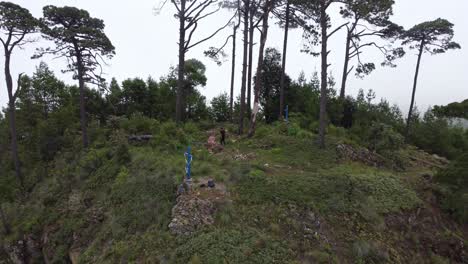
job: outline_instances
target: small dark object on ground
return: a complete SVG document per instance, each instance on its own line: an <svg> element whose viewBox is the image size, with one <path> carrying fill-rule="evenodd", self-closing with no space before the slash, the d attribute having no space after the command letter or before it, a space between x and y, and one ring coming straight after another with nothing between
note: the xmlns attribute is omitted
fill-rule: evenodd
<svg viewBox="0 0 468 264"><path fill-rule="evenodd" d="M186 191L184 185L185 184L180 184L178 188L177 193L178 196L184 194Z"/></svg>
<svg viewBox="0 0 468 264"><path fill-rule="evenodd" d="M208 179L208 187L210 188L214 188L215 186L214 180L210 179L209 181Z"/></svg>
<svg viewBox="0 0 468 264"><path fill-rule="evenodd" d="M200 188L204 188L208 186L205 184L200 184Z"/></svg>

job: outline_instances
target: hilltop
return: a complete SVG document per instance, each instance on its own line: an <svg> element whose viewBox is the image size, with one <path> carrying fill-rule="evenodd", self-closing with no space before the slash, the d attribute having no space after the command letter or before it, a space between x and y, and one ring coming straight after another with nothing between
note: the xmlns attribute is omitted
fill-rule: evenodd
<svg viewBox="0 0 468 264"><path fill-rule="evenodd" d="M114 122L112 127L95 129L93 133L93 147L87 151L78 151L74 148L63 149L48 168L51 176L36 185L32 192L21 201L10 203L6 209L11 221L12 233L2 240L3 250L0 256L3 262L52 263L314 263L467 263L467 227L441 209L438 197L440 185L433 180L438 171L448 165L446 160L409 146L394 152L392 158L385 157L362 147L338 133L332 133L325 150L317 147L315 134L299 128L295 123L259 126L255 138L242 138L235 135L233 126L227 124L228 140L226 148L207 149L205 142L210 134L220 128L221 124L187 123L183 127L142 118L130 120L121 119ZM193 193L177 197L177 188L184 176L184 151L189 144L193 150ZM129 134L153 134L151 141L127 142ZM216 187L213 191L202 185L209 178L214 179ZM179 233L169 226L174 220L184 231Z"/></svg>

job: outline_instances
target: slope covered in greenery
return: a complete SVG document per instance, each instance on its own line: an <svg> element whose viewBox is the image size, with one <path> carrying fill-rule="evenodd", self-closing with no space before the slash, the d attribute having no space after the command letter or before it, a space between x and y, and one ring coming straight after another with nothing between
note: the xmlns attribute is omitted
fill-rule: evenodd
<svg viewBox="0 0 468 264"><path fill-rule="evenodd" d="M0 259L11 260L13 249L23 251L23 255L33 263L64 263L70 261L74 263L323 263L432 263L466 262L466 226L459 225L439 210L432 190L435 186L429 178L435 171L431 164L431 156L410 148L397 151L399 157L418 157L427 163L402 158L406 163L397 170L387 166L378 168L340 158L336 150L337 144L353 143L342 136L331 137L325 151L315 145L316 135L291 124L262 125L255 138L247 139L229 134L227 147L220 153L210 153L204 146L210 130L219 127L203 123L188 123L179 128L173 123L162 123L141 117L114 120L112 126L93 129L93 147L85 152L72 147L61 150L49 167L50 176L40 182L28 196L11 202L4 208L11 224L11 233L2 239L4 251ZM184 150L189 143L193 148L193 175L195 179L212 177L216 183L225 185L230 198L215 204L214 224L202 227L189 236L176 236L170 232L171 210L176 203L176 191L184 173ZM150 132L155 136L150 142L130 144L126 141L128 134ZM23 241L26 245L22 250L17 241Z"/></svg>

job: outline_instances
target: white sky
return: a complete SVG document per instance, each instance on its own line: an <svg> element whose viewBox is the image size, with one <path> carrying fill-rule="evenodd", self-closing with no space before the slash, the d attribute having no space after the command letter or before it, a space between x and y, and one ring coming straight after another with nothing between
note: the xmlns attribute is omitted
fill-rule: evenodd
<svg viewBox="0 0 468 264"><path fill-rule="evenodd" d="M158 16L152 10L160 4L160 0L141 0L135 1L117 0L14 0L11 1L27 8L37 17L42 16L42 7L46 5L73 6L88 10L92 16L103 19L106 25L105 31L116 48L116 55L105 69L107 79L114 77L121 81L127 78L140 77L146 79L149 75L156 79L168 73L169 67L177 64L178 21L173 17L174 10L169 3ZM407 28L419 23L440 17L445 18L455 24L455 40L461 44L463 49L436 56L425 55L422 60L422 65L418 87L416 102L420 109L432 105L439 105L468 99L468 20L466 16L468 0L396 0L393 21ZM377 67L377 70L363 80L356 79L354 75L350 76L347 93L355 95L360 88L375 90L378 98L383 97L407 110L409 103L416 61L413 50L401 60L397 61L398 67L394 69ZM208 85L200 91L209 99L230 89L230 61L219 66L203 56L203 51L210 46L220 45L232 30L228 28L216 38L190 51L187 58L196 58L204 62L207 67ZM302 45L302 31L296 29L290 33L287 72L295 80L302 70L309 78L315 70L320 70L320 58L307 55L300 52ZM13 79L21 72L32 74L40 61L30 59L36 47L49 45L43 41L20 50L16 50L12 61ZM332 64L330 70L335 77L339 89L344 54L345 36L343 31L330 39L330 60ZM209 34L227 20L232 14L223 12L199 25L198 34L193 38L198 39ZM59 77L69 83L74 83L70 74L63 74L59 71L65 66L63 59L42 58L55 72ZM273 24L269 36L267 46L282 49L283 32ZM236 94L240 87L242 45L238 44ZM4 106L8 102L3 73L1 74L0 89L0 105ZM382 60L377 52L370 52L365 55L368 59L374 58L377 65ZM339 19L336 8L329 13L335 20ZM1 55L0 60L2 69L4 61Z"/></svg>

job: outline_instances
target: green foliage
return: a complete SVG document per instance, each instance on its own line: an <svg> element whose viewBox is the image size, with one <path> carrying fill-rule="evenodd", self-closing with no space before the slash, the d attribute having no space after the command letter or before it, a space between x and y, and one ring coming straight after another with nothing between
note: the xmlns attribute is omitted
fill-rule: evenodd
<svg viewBox="0 0 468 264"><path fill-rule="evenodd" d="M173 68L160 80L132 78L119 83L114 78L107 87L94 71L100 68L100 57L111 58L115 49L104 32L104 22L77 8L45 6L41 27L44 38L54 41L55 48L40 50L38 55L51 54L69 59L65 72L72 72L86 83L101 83L101 90L64 85L42 61L32 77L24 76L20 78L16 106L19 146L27 192L20 198L9 151L9 115L0 114L0 204L5 208L7 225L11 225L11 234L0 239L1 249L33 234L44 243L43 252L52 264L70 261L70 248L79 247L82 252L80 263L288 263L296 260L338 264L337 253L346 247L345 257L354 257L357 263L378 263L390 261L387 251L378 242L388 234L389 245L394 243L391 235L396 233L383 224L386 217L414 210L423 202L415 190L412 180L394 172L369 168L361 164L337 162L336 143L344 141L363 146L382 154L398 155L403 142L400 134L404 126L401 111L384 100L375 104L376 93L361 91L356 99L349 97L343 100L337 97L332 76L328 80L327 103L329 145L320 150L315 144L319 113L320 83L317 72L307 81L303 74L296 82L286 76L285 101L290 111L289 122L276 122L279 116L279 81L281 77L281 53L267 48L262 71L262 84L260 92L261 121L254 138L240 138L233 135L222 153L212 154L203 146L208 130L219 129L220 123L230 121L229 96L225 93L213 99L209 109L199 88L207 85L206 66L196 59L186 60L181 94L186 124L172 123L176 94L178 68ZM452 127L441 117L462 115L463 106L452 105L432 111L421 120L416 118L410 141L419 147L458 160L435 176L441 206L463 223L467 221L467 164L468 132ZM227 190L226 199L215 200L214 223L184 238L170 234L171 210L176 202L176 190L184 175L184 152L188 145L193 146L193 178L210 177ZM460 46L452 40L454 25L440 19L413 27L402 38L415 49L421 44L429 53L440 53ZM353 17L352 12L383 29L376 35L394 38L401 28L388 21L393 1L381 0L370 4L351 0L341 14L347 18ZM38 24L25 8L6 2L0 2L0 30L18 37L33 32ZM80 93L84 93L91 144L86 149L80 146ZM153 140L140 144L129 144L128 135L151 134ZM363 63L357 69L357 74L369 74L376 66L372 63ZM385 59L388 64L401 54L399 50L393 50ZM311 213L317 222L323 223L317 231L311 229ZM239 98L234 106L234 122L239 110ZM223 124L230 133L236 130L235 125Z"/></svg>
<svg viewBox="0 0 468 264"><path fill-rule="evenodd" d="M468 119L468 99L462 102L458 103L456 102L449 104L446 106L434 106L434 113L435 113L439 116L455 118L463 118Z"/></svg>
<svg viewBox="0 0 468 264"><path fill-rule="evenodd" d="M167 122L160 125L159 130L157 134L153 135L154 137L151 142L152 146L158 149L164 150L172 150L170 151L185 149L193 140L193 135L187 135L183 128L177 126L176 122ZM191 130L194 128L186 127Z"/></svg>
<svg viewBox="0 0 468 264"><path fill-rule="evenodd" d="M5 46L10 49L10 45L18 41L13 47L19 44L25 43L23 41L24 35L34 32L38 26L38 22L31 14L28 9L22 7L16 4L10 2L2 1L0 4L0 29L8 34L12 36L15 35L15 38L9 38L7 42L2 37L2 42L7 45Z"/></svg>
<svg viewBox="0 0 468 264"><path fill-rule="evenodd" d="M341 8L340 13L344 18L350 20L350 26L348 26L348 32L347 37L356 44L350 46L348 52L350 56L349 60L357 56L356 69L356 76L362 78L374 71L376 67L374 63L370 63L362 62L359 52L364 47L368 46L366 38L378 36L384 40L388 40L393 45L395 40L402 32L403 28L390 21L390 18L393 13L394 0L380 0L378 1L348 1L345 7ZM381 49L377 46L373 47L379 49L383 54L383 66L390 66L395 67L393 61L401 57L405 54L403 48L394 48L389 45L385 49ZM365 21L367 25L360 24ZM347 74L351 73L351 68ZM361 41L366 44L360 44Z"/></svg>
<svg viewBox="0 0 468 264"><path fill-rule="evenodd" d="M131 116L137 113L143 113L147 116L150 116L152 108L151 103L151 91L145 81L136 77L135 79L127 79L122 82L122 90L118 91L119 98L118 107L124 111L127 116Z"/></svg>
<svg viewBox="0 0 468 264"><path fill-rule="evenodd" d="M112 147L112 156L116 157L116 158L120 163L125 164L131 161L131 157L127 138L125 134L120 132L121 131L117 131L112 134L110 138L110 142Z"/></svg>
<svg viewBox="0 0 468 264"><path fill-rule="evenodd" d="M402 209L411 209L421 202L415 192L407 187L394 175L366 169L355 168L355 169L340 166L333 169L312 174L308 173L297 173L287 177L281 176L274 177L262 175L261 173L253 173L241 180L239 190L241 201L248 204L269 203L283 204L292 203L306 207L312 207L324 213L336 212L355 212L366 215L369 208L380 214L396 212Z"/></svg>
<svg viewBox="0 0 468 264"><path fill-rule="evenodd" d="M410 141L415 145L431 153L435 153L442 156L452 159L459 157L464 151L468 151L468 133L461 128L451 127L446 119L435 116L433 112L430 109L424 116L423 120L417 120L413 124L410 134Z"/></svg>
<svg viewBox="0 0 468 264"><path fill-rule="evenodd" d="M174 263L188 263L195 260L203 260L203 263L223 263L227 262L238 263L288 263L291 259L285 243L274 239L263 234L259 234L253 230L226 230L216 229L211 231L198 234L187 239L183 244L176 248L174 255Z"/></svg>
<svg viewBox="0 0 468 264"><path fill-rule="evenodd" d="M89 82L93 80L102 81L102 78L92 73L100 66L97 53L101 58L106 57L111 58L115 53L115 48L104 32L104 22L99 19L91 17L89 13L85 10L72 7L57 7L50 5L43 8L44 17L41 20L41 30L45 38L54 42L56 46L55 49L40 50L36 57L51 53L60 57L79 58L81 65L74 63L77 60L70 60L66 72L72 72L79 71L79 76L75 75L75 77L79 77ZM75 52L80 49L79 53Z"/></svg>
<svg viewBox="0 0 468 264"><path fill-rule="evenodd" d="M392 127L385 124L379 123L374 123L369 129L369 134L367 139L368 145L370 149L379 153L390 152L399 150L403 146L404 142L403 136L393 130Z"/></svg>
<svg viewBox="0 0 468 264"><path fill-rule="evenodd" d="M279 108L280 92L280 82L282 73L281 58L281 53L277 50L273 48L266 48L262 69L262 84L260 94L260 104L262 107L266 122L271 123L277 120L281 113ZM295 102L288 97L291 81L290 77L286 75L285 78L285 102L286 104Z"/></svg>
<svg viewBox="0 0 468 264"><path fill-rule="evenodd" d="M152 225L156 225L164 229L167 226L173 202L175 198L175 185L172 176L161 173L152 172L153 174L146 175L136 174L131 170L122 169L118 175L113 185L109 203L108 206L112 207L112 214L111 223L113 236L119 238L129 234L145 231L148 226Z"/></svg>
<svg viewBox="0 0 468 264"><path fill-rule="evenodd" d="M403 41L402 45L410 45L410 48L414 49L415 48L417 49L422 48L424 52L428 52L431 54L435 54L444 53L448 50L453 49L459 49L462 47L457 43L452 41L454 35L454 31L453 29L454 25L445 19L438 18L438 19L421 23L404 32L405 33L400 36Z"/></svg>
<svg viewBox="0 0 468 264"><path fill-rule="evenodd" d="M452 214L456 219L462 223L466 223L468 220L468 153L464 153L458 157L456 161L451 164L445 169L439 171L435 178L435 179L442 187L440 191L441 197L441 201L443 208Z"/></svg>
<svg viewBox="0 0 468 264"><path fill-rule="evenodd" d="M314 250L310 252L308 252L306 253L306 257L311 259L315 262L314 263L322 264L331 263L337 263L335 259L333 262L333 260L329 253L324 251Z"/></svg>
<svg viewBox="0 0 468 264"><path fill-rule="evenodd" d="M15 179L12 172L8 173L3 173L1 178L0 176L0 204L14 200L16 192L19 189L17 188Z"/></svg>
<svg viewBox="0 0 468 264"><path fill-rule="evenodd" d="M356 241L353 245L353 252L357 261L356 263L374 263L374 264L387 262L389 259L389 257L388 253L378 247L374 242L362 241Z"/></svg>
<svg viewBox="0 0 468 264"><path fill-rule="evenodd" d="M120 118L118 122L118 128L121 128L129 134L138 135L146 135L151 134L157 130L159 125L158 121L147 117L140 113L136 113L129 118Z"/></svg>
<svg viewBox="0 0 468 264"><path fill-rule="evenodd" d="M229 97L227 93L223 93L218 96L213 98L211 102L211 106L210 111L211 114L213 119L217 122L225 122L229 120L230 116L230 112Z"/></svg>

